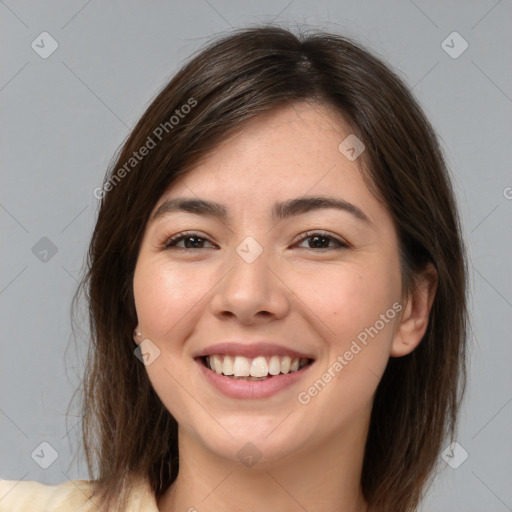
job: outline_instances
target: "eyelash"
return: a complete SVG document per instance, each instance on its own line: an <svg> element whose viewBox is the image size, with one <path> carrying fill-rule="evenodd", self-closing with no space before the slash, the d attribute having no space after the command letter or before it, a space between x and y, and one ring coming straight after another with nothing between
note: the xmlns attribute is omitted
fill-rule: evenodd
<svg viewBox="0 0 512 512"><path fill-rule="evenodd" d="M329 247L317 248L316 252L335 250L349 249L350 245L343 241L326 232L318 231L305 232L304 236L295 243L300 243L316 236L327 238L333 241L337 244L337 247ZM175 248L183 250L193 250L195 248L177 247L176 244L188 238L198 238L202 240L207 240L207 238L202 236L196 232L185 232L173 236L165 241L162 247L164 249L168 249ZM194 250L199 250L204 248L197 248ZM306 248L308 249L315 250L315 248Z"/></svg>

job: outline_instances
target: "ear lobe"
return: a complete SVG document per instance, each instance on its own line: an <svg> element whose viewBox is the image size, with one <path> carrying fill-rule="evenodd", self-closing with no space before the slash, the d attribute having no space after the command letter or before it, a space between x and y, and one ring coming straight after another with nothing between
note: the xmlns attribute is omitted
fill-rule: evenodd
<svg viewBox="0 0 512 512"><path fill-rule="evenodd" d="M438 281L438 273L433 265L429 263L423 272L415 278L415 286L410 292L400 322L396 329L392 345L390 357L401 357L410 353L419 345L427 329L429 320L429 316L437 289Z"/></svg>
<svg viewBox="0 0 512 512"><path fill-rule="evenodd" d="M139 330L139 326L137 325L134 330L133 333L133 338L136 344L139 345L142 341L142 335L140 331Z"/></svg>

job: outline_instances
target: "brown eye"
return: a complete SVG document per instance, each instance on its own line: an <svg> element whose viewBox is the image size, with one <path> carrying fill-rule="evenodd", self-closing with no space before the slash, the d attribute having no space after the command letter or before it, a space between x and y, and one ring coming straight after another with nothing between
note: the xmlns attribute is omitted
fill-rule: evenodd
<svg viewBox="0 0 512 512"><path fill-rule="evenodd" d="M198 233L192 232L189 233L183 233L176 235L172 237L166 241L163 247L167 249L174 247L181 249L201 249L206 248L203 246L205 242L209 243L206 238L201 236ZM185 245L179 246L179 245L183 241Z"/></svg>
<svg viewBox="0 0 512 512"><path fill-rule="evenodd" d="M306 233L306 236L299 240L300 243L309 240L308 244L309 246L305 248L314 249L328 250L333 249L345 249L350 247L347 243L327 233L319 232L312 232L310 233ZM334 245L329 246L330 243L333 243Z"/></svg>

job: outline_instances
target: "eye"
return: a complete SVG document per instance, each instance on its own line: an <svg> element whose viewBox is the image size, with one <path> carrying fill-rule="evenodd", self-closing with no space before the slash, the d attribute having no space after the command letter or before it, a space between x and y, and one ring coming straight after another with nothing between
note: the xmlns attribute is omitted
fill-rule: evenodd
<svg viewBox="0 0 512 512"><path fill-rule="evenodd" d="M305 241L310 240L308 249L333 250L331 249L337 250L350 248L349 244L328 233L322 232L308 232L298 241L302 243ZM330 241L336 245L329 247L329 246Z"/></svg>
<svg viewBox="0 0 512 512"><path fill-rule="evenodd" d="M310 240L308 249L331 250L337 250L350 248L349 244L326 232L308 232L297 242L301 243ZM199 233L195 232L184 232L167 239L163 245L164 249L176 248L181 249L204 249L204 242L209 243L213 248L213 244ZM184 245L178 245L183 241ZM330 245L332 242L334 246Z"/></svg>
<svg viewBox="0 0 512 512"><path fill-rule="evenodd" d="M201 245L205 242L209 243L206 238L201 236L200 233L194 232L185 232L173 236L165 241L163 248L168 249L175 247L179 249L201 249L206 248ZM185 246L179 246L177 245L183 241Z"/></svg>

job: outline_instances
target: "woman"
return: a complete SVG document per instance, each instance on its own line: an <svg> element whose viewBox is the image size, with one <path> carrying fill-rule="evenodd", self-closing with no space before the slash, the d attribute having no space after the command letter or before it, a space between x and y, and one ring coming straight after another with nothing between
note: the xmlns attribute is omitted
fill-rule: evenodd
<svg viewBox="0 0 512 512"><path fill-rule="evenodd" d="M439 453L453 437L465 385L466 303L466 266L461 232L449 176L432 127L401 80L381 61L350 39L323 32L300 38L283 29L269 26L241 30L210 44L191 60L156 97L132 132L97 195L102 201L89 252L88 272L82 284L89 301L92 344L84 381L83 436L92 481L70 481L54 487L31 482L0 482L0 510L52 500L55 510L187 510L415 511L434 474Z"/></svg>

